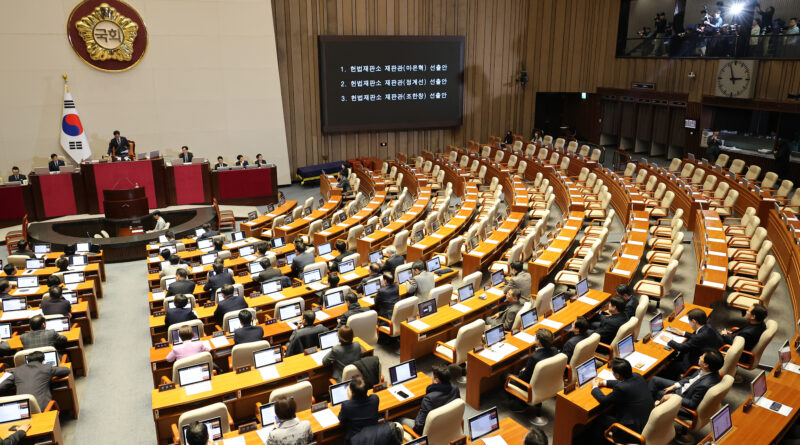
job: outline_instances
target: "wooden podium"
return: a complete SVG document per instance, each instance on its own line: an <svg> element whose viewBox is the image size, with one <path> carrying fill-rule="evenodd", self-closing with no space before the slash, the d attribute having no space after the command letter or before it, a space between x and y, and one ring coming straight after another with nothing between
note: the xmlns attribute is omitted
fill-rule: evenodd
<svg viewBox="0 0 800 445"><path fill-rule="evenodd" d="M104 212L107 219L114 220L125 220L136 219L148 216L149 212L148 200L143 186L138 188L115 190L103 190L103 200Z"/></svg>

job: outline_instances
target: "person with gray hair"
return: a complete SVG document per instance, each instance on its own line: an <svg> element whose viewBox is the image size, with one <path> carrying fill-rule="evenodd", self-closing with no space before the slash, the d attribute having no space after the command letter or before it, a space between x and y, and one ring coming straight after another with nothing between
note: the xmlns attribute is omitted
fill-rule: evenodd
<svg viewBox="0 0 800 445"><path fill-rule="evenodd" d="M388 259L384 263L381 270L384 272L389 272L394 274L396 268L401 265L405 263L405 259L402 255L398 255L395 246L391 245L384 248L384 254Z"/></svg>
<svg viewBox="0 0 800 445"><path fill-rule="evenodd" d="M429 299L430 293L435 286L435 277L433 273L427 271L424 264L421 260L415 260L411 268L413 275L407 284L407 296L417 296L421 302Z"/></svg>

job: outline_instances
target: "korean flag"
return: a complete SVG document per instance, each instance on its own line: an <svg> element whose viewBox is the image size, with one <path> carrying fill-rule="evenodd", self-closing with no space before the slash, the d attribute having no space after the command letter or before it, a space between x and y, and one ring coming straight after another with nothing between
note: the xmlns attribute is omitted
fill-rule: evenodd
<svg viewBox="0 0 800 445"><path fill-rule="evenodd" d="M84 129L71 94L68 85L65 86L61 128L61 146L76 163L91 158L92 154Z"/></svg>

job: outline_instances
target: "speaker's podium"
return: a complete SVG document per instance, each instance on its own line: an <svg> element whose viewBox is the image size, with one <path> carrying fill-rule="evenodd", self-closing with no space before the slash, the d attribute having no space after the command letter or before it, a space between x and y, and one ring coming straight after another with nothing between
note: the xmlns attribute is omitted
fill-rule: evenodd
<svg viewBox="0 0 800 445"><path fill-rule="evenodd" d="M113 190L103 190L103 201L104 211L106 219L120 222L140 219L149 215L149 210L148 201L144 187L136 187L136 188Z"/></svg>

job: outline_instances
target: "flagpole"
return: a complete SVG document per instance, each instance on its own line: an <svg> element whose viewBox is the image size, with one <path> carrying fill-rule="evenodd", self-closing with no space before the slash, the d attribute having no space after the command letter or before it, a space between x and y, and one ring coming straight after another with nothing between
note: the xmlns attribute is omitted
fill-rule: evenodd
<svg viewBox="0 0 800 445"><path fill-rule="evenodd" d="M66 74L62 74L62 78L63 78L66 90L66 92L69 92L69 87L67 79L68 79L68 75L65 73Z"/></svg>

